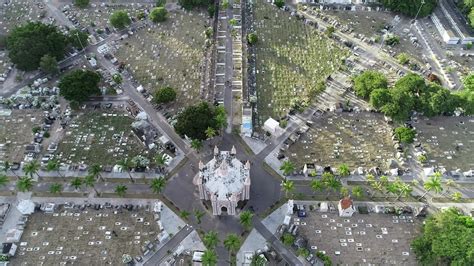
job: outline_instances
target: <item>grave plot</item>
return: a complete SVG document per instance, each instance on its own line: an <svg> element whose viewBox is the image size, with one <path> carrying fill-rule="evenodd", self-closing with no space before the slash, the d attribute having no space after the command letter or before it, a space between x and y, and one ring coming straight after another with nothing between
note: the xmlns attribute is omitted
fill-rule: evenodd
<svg viewBox="0 0 474 266"><path fill-rule="evenodd" d="M30 21L38 21L43 19L47 17L47 12L45 7L43 1L37 0L16 0L12 1L4 1L0 7L0 34L8 34L10 30L16 26L23 24ZM8 5L4 5L4 3L8 2Z"/></svg>
<svg viewBox="0 0 474 266"><path fill-rule="evenodd" d="M436 117L428 119L418 119L414 126L418 134L416 142L421 143L421 146L426 153L427 161L428 165L442 167L448 170L455 170L459 169L466 171L474 168L474 162L472 155L474 152L474 118L470 117Z"/></svg>
<svg viewBox="0 0 474 266"><path fill-rule="evenodd" d="M310 91L315 88L319 81L323 81L332 73L338 69L348 52L316 30L316 29L293 17L289 14L261 0L255 2L255 18L254 22L256 33L258 37L256 63L257 72L256 77L258 100L258 108L259 118L262 124L270 116L277 117L285 115L294 103L311 103Z"/></svg>
<svg viewBox="0 0 474 266"><path fill-rule="evenodd" d="M17 162L22 161L25 155L25 149L27 145L33 142L34 135L32 131L34 127L40 126L43 122L43 113L36 110L12 110L10 115L0 115L0 161Z"/></svg>
<svg viewBox="0 0 474 266"><path fill-rule="evenodd" d="M412 240L419 234L422 221L409 215L393 216L389 214L361 214L357 213L350 217L341 217L336 213L325 213L317 211L309 211L306 218L299 218L295 217L295 224L298 224L299 235L308 240L308 249L315 253L320 251L331 257L332 261L334 265L353 265L362 264L385 265L416 265L416 256L411 250L410 245Z"/></svg>
<svg viewBox="0 0 474 266"><path fill-rule="evenodd" d="M160 232L159 225L154 221L153 213L142 209L135 211L108 209L96 210L92 208L81 209L61 209L53 213L36 212L28 217L28 225L25 229L21 238L16 255L10 262L15 265L60 265L67 264L90 265L122 265L122 255L127 254L133 257L141 256L149 243L154 241Z"/></svg>
<svg viewBox="0 0 474 266"><path fill-rule="evenodd" d="M325 167L326 166L337 167L343 163L347 164L351 170L361 167L368 169L374 167L379 167L383 170L387 170L387 160L396 158L396 150L391 137L392 129L384 120L382 115L378 114L365 112L361 113L338 113L328 112L318 116L313 119L314 124L306 133L302 134L300 138L294 142L287 140L286 143L290 143L289 148L284 151L284 155L290 159L296 165L297 169L301 169L305 164L313 164Z"/></svg>
<svg viewBox="0 0 474 266"><path fill-rule="evenodd" d="M124 158L130 158L139 154L143 154L145 150L144 146L132 131L131 124L134 120L126 114L122 112L107 112L102 110L98 111L86 111L78 114L68 125L64 131L64 137L59 143L57 153L61 161L68 164L83 163L88 164L113 165L118 161Z"/></svg>
<svg viewBox="0 0 474 266"><path fill-rule="evenodd" d="M177 89L177 97L174 105L169 108L171 112L177 108L192 105L200 100L200 87L203 74L202 64L204 59L205 47L205 37L204 32L208 25L207 13L202 12L174 11L169 13L167 21L140 30L122 42L115 54L119 61L124 62L135 79L152 92L160 88L167 86Z"/></svg>

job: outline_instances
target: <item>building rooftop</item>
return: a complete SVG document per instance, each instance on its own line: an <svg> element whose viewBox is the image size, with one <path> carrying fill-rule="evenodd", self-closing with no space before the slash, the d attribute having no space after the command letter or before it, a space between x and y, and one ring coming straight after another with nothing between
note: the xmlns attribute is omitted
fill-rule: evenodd
<svg viewBox="0 0 474 266"><path fill-rule="evenodd" d="M203 186L205 186L207 191L216 196L218 200L228 200L233 194L237 194L242 191L247 178L249 177L250 165L248 162L245 164L238 160L235 155L235 148L231 152L227 151L215 152L215 157L205 165L201 164L199 174L202 179Z"/></svg>

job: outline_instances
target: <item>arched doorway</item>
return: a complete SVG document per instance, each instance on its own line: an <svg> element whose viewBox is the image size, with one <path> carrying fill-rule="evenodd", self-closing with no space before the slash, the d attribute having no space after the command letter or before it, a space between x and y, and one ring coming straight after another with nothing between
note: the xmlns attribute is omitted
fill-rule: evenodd
<svg viewBox="0 0 474 266"><path fill-rule="evenodd" d="M221 209L221 214L227 214L227 210L228 212L227 207L223 206L222 206Z"/></svg>

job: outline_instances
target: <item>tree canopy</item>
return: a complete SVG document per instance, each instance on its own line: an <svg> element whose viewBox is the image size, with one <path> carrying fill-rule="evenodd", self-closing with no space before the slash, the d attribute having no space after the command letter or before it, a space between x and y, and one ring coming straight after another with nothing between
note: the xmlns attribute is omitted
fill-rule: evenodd
<svg viewBox="0 0 474 266"><path fill-rule="evenodd" d="M165 21L167 18L167 11L164 7L160 6L161 7L157 7L152 10L149 17L152 22L157 23Z"/></svg>
<svg viewBox="0 0 474 266"><path fill-rule="evenodd" d="M275 6L279 7L277 8L281 8L285 5L285 1L283 0L275 0L274 2Z"/></svg>
<svg viewBox="0 0 474 266"><path fill-rule="evenodd" d="M416 135L416 131L413 129L406 127L402 126L395 129L395 135L400 142L405 143L413 143L414 139Z"/></svg>
<svg viewBox="0 0 474 266"><path fill-rule="evenodd" d="M357 96L367 99L370 96L371 92L377 89L386 89L388 85L387 78L382 73L375 71L368 70L357 76L354 80L354 89Z"/></svg>
<svg viewBox="0 0 474 266"><path fill-rule="evenodd" d="M422 0L381 0L380 3L385 7L391 9L392 11L399 12L408 16L415 17L419 10L421 5L421 9L418 15L420 17L424 17L430 15L437 6L437 0L425 0L423 6L422 4Z"/></svg>
<svg viewBox="0 0 474 266"><path fill-rule="evenodd" d="M8 54L11 60L16 66L18 69L27 71L36 70L40 65L41 58L46 55L50 55L58 60L63 59L68 42L66 36L61 33L58 28L52 25L48 25L37 22L28 22L27 24L14 28L8 36L7 39L7 48L9 52Z"/></svg>
<svg viewBox="0 0 474 266"><path fill-rule="evenodd" d="M58 86L60 89L60 95L64 97L65 99L79 103L80 103L88 99L92 95L101 93L99 89L98 84L100 80L100 75L93 71L87 70L83 70L79 69L71 72L63 76L60 80Z"/></svg>
<svg viewBox="0 0 474 266"><path fill-rule="evenodd" d="M184 8L188 10L189 10L196 7L208 7L213 6L214 2L213 4L214 1L208 0L178 0L178 4L182 6Z"/></svg>
<svg viewBox="0 0 474 266"><path fill-rule="evenodd" d="M112 26L120 30L121 29L123 29L131 23L131 20L128 15L126 11L122 10L117 10L119 11L115 11L110 17L110 22Z"/></svg>
<svg viewBox="0 0 474 266"><path fill-rule="evenodd" d="M42 57L40 61L40 69L44 72L48 74L54 75L58 73L59 72L58 63L55 57L51 56L48 54Z"/></svg>
<svg viewBox="0 0 474 266"><path fill-rule="evenodd" d="M175 126L175 129L178 134L182 136L186 135L188 137L192 139L199 140L206 140L206 130L210 127L218 130L221 128L219 124L219 114L218 109L220 108L215 108L206 102L202 102L200 103L189 107L179 114L177 118L177 122Z"/></svg>
<svg viewBox="0 0 474 266"><path fill-rule="evenodd" d="M87 47L88 43L88 35L87 33L76 29L71 29L73 30L70 30L67 36L69 43L74 47L81 50L86 47Z"/></svg>
<svg viewBox="0 0 474 266"><path fill-rule="evenodd" d="M257 37L256 33L252 32L253 33L249 33L247 36L247 40L249 44L253 44L257 43L258 39L258 35Z"/></svg>
<svg viewBox="0 0 474 266"><path fill-rule="evenodd" d="M427 219L423 227L421 235L414 239L412 246L419 262L424 265L474 265L474 242L471 240L474 239L474 222L471 217L463 215L458 209L451 208L444 211L436 213Z"/></svg>
<svg viewBox="0 0 474 266"><path fill-rule="evenodd" d="M154 97L155 102L159 104L166 103L168 103L175 100L177 95L175 90L173 88L169 87L165 87L156 91Z"/></svg>
<svg viewBox="0 0 474 266"><path fill-rule="evenodd" d="M74 0L74 5L78 7L83 8L87 7L89 4L90 0Z"/></svg>

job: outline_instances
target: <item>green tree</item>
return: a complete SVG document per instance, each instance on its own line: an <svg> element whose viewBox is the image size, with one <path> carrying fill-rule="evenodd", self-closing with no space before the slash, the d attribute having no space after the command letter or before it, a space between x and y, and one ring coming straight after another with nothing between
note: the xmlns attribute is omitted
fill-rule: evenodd
<svg viewBox="0 0 474 266"><path fill-rule="evenodd" d="M433 191L436 193L441 193L443 189L442 187L441 178L442 177L441 173L437 172L435 172L435 174L429 177L427 181L423 184L424 190L425 188L425 193L420 197L423 198L428 192Z"/></svg>
<svg viewBox="0 0 474 266"><path fill-rule="evenodd" d="M474 28L474 8L472 8L468 16L470 22L470 26Z"/></svg>
<svg viewBox="0 0 474 266"><path fill-rule="evenodd" d="M474 72L470 74L463 79L463 83L464 87L465 90L474 91Z"/></svg>
<svg viewBox="0 0 474 266"><path fill-rule="evenodd" d="M311 182L311 189L315 192L321 191L324 190L324 185L322 181L321 180L313 179Z"/></svg>
<svg viewBox="0 0 474 266"><path fill-rule="evenodd" d="M203 140L207 138L205 132L208 126L218 130L220 129L217 119L218 113L218 108L215 108L206 102L202 102L200 103L189 107L179 114L177 118L177 122L175 125L175 129L178 134L182 136L186 136L191 139Z"/></svg>
<svg viewBox="0 0 474 266"><path fill-rule="evenodd" d="M160 171L163 171L166 166L167 162L168 162L168 158L165 153L158 153L154 158L154 160L156 164Z"/></svg>
<svg viewBox="0 0 474 266"><path fill-rule="evenodd" d="M222 8L222 10L228 9L229 5L229 4L228 0L223 0L221 4Z"/></svg>
<svg viewBox="0 0 474 266"><path fill-rule="evenodd" d="M252 257L250 265L253 266L266 266L267 264L267 260L262 256L255 253Z"/></svg>
<svg viewBox="0 0 474 266"><path fill-rule="evenodd" d="M0 187L6 186L10 181L8 177L4 174L0 174Z"/></svg>
<svg viewBox="0 0 474 266"><path fill-rule="evenodd" d="M322 181L324 184L327 189L328 187L328 192L327 196L328 198L331 191L331 190L335 192L339 191L342 186L342 183L332 174L328 172L324 172L322 177Z"/></svg>
<svg viewBox="0 0 474 266"><path fill-rule="evenodd" d="M198 152L200 152L198 151L202 148L203 144L202 146L202 141L201 141L197 139L193 139L191 142L191 147Z"/></svg>
<svg viewBox="0 0 474 266"><path fill-rule="evenodd" d="M212 139L215 135L216 136L217 133L215 129L211 127L208 127L205 132L206 136L208 139Z"/></svg>
<svg viewBox="0 0 474 266"><path fill-rule="evenodd" d="M358 186L354 186L352 189L352 193L353 197L359 199L363 197L363 191L362 187Z"/></svg>
<svg viewBox="0 0 474 266"><path fill-rule="evenodd" d="M127 172L132 183L135 181L132 176L131 173L131 168L132 170L135 166L135 165L131 159L127 158L123 158L117 162L117 165L121 168L122 172L124 170Z"/></svg>
<svg viewBox="0 0 474 266"><path fill-rule="evenodd" d="M212 266L217 265L217 256L214 250L206 250L203 255L202 258L202 265L205 266Z"/></svg>
<svg viewBox="0 0 474 266"><path fill-rule="evenodd" d="M74 0L74 5L81 8L85 8L88 7L88 6L90 2L90 0Z"/></svg>
<svg viewBox="0 0 474 266"><path fill-rule="evenodd" d="M61 194L62 190L63 189L62 184L58 183L55 183L51 184L49 189L50 193L55 194Z"/></svg>
<svg viewBox="0 0 474 266"><path fill-rule="evenodd" d="M457 202L461 201L462 197L462 193L458 192L453 192L455 193L452 193L451 197L453 201Z"/></svg>
<svg viewBox="0 0 474 266"><path fill-rule="evenodd" d="M41 57L40 62L40 68L44 73L52 75L55 75L59 73L58 63L55 57L51 56L48 54Z"/></svg>
<svg viewBox="0 0 474 266"><path fill-rule="evenodd" d="M341 177L346 177L350 175L350 170L348 166L346 165L348 164L340 164L338 168L338 172Z"/></svg>
<svg viewBox="0 0 474 266"><path fill-rule="evenodd" d="M381 4L395 12L399 12L403 14L411 17L415 17L420 10L418 17L424 17L430 15L437 5L437 0L423 0L425 1L419 0L381 0L380 2ZM424 2L424 4L421 3Z"/></svg>
<svg viewBox="0 0 474 266"><path fill-rule="evenodd" d="M450 190L450 188L454 188L458 185L457 184L453 179L448 179L445 184L447 187L448 188L447 191L448 193Z"/></svg>
<svg viewBox="0 0 474 266"><path fill-rule="evenodd" d="M15 27L8 36L6 41L9 57L18 69L26 71L36 70L40 66L41 58L46 55L50 55L58 60L62 59L65 55L66 47L68 43L65 35L60 32L57 27L36 22L29 22L23 25Z"/></svg>
<svg viewBox="0 0 474 266"><path fill-rule="evenodd" d="M49 160L46 166L46 169L48 172L57 171L58 175L64 179L60 172L60 163L58 159L54 158L54 159Z"/></svg>
<svg viewBox="0 0 474 266"><path fill-rule="evenodd" d="M370 98L369 102L372 107L378 110L384 106L385 105L391 102L391 95L389 90L385 89L374 89L370 94Z"/></svg>
<svg viewBox="0 0 474 266"><path fill-rule="evenodd" d="M88 173L95 178L101 179L103 182L104 180L101 174L102 170L102 166L96 163L96 164L91 165L88 169Z"/></svg>
<svg viewBox="0 0 474 266"><path fill-rule="evenodd" d="M287 160L285 161L284 161L280 167L280 169L283 173L283 175L287 176L291 174L295 169L295 167L293 163L291 161Z"/></svg>
<svg viewBox="0 0 474 266"><path fill-rule="evenodd" d="M38 161L30 161L23 166L23 170L24 174L32 178L33 178L34 175L36 175L39 177L38 171L40 170L40 165Z"/></svg>
<svg viewBox="0 0 474 266"><path fill-rule="evenodd" d="M196 219L198 225L199 224L200 224L202 220L201 221L202 217L206 214L204 212L197 209L194 210L194 215Z"/></svg>
<svg viewBox="0 0 474 266"><path fill-rule="evenodd" d="M82 184L82 179L81 179L78 177L74 178L71 182L71 186L74 187L75 190L79 190L77 189L81 188Z"/></svg>
<svg viewBox="0 0 474 266"><path fill-rule="evenodd" d="M88 40L89 36L88 33L77 29L74 29L70 30L67 36L69 43L75 48L79 50L85 49L88 45Z"/></svg>
<svg viewBox="0 0 474 266"><path fill-rule="evenodd" d="M158 177L160 178L154 178L151 183L150 185L150 189L151 189L153 193L158 194L160 194L165 187L166 185L166 180L162 177Z"/></svg>
<svg viewBox="0 0 474 266"><path fill-rule="evenodd" d="M410 144L413 143L414 139L416 136L416 132L414 129L403 126L402 126L395 128L395 135L399 141L406 144Z"/></svg>
<svg viewBox="0 0 474 266"><path fill-rule="evenodd" d="M164 7L166 4L166 0L156 0L155 3L157 7Z"/></svg>
<svg viewBox="0 0 474 266"><path fill-rule="evenodd" d="M350 193L348 188L346 187L341 187L340 189L340 193L342 197L346 197L349 196Z"/></svg>
<svg viewBox="0 0 474 266"><path fill-rule="evenodd" d="M131 24L131 20L128 15L126 11L122 10L117 10L119 11L115 11L110 17L110 22L112 26L120 30L125 28L126 27Z"/></svg>
<svg viewBox="0 0 474 266"><path fill-rule="evenodd" d="M155 102L158 104L168 103L173 101L175 100L177 95L175 90L173 88L169 87L165 87L156 91L154 97Z"/></svg>
<svg viewBox="0 0 474 266"><path fill-rule="evenodd" d="M190 214L188 211L184 210L181 210L179 214L182 219L187 220L189 218Z"/></svg>
<svg viewBox="0 0 474 266"><path fill-rule="evenodd" d="M184 8L185 9L189 10L196 7L211 6L212 6L213 2L208 0L178 0L178 4Z"/></svg>
<svg viewBox="0 0 474 266"><path fill-rule="evenodd" d="M32 190L33 186L33 181L32 177L28 177L27 176L23 177L20 177L17 182L16 184L17 188L20 192L28 192Z"/></svg>
<svg viewBox="0 0 474 266"><path fill-rule="evenodd" d="M285 197L288 197L288 194L292 194L295 188L294 186L294 182L290 180L286 180L286 178L281 184L282 189L285 193Z"/></svg>
<svg viewBox="0 0 474 266"><path fill-rule="evenodd" d="M112 76L113 81L117 84L121 84L123 81L123 77L120 75L122 74L116 73Z"/></svg>
<svg viewBox="0 0 474 266"><path fill-rule="evenodd" d="M391 89L391 102L385 105L380 110L386 115L397 121L403 121L409 119L413 110L415 105L415 101L412 94L408 91L404 89Z"/></svg>
<svg viewBox="0 0 474 266"><path fill-rule="evenodd" d="M90 174L86 175L82 181L82 185L83 183L85 186L93 189L96 195L100 196L100 194L95 187L96 179L96 177L92 174L88 173Z"/></svg>
<svg viewBox="0 0 474 266"><path fill-rule="evenodd" d="M245 230L249 230L251 228L252 224L252 219L254 215L253 213L247 210L242 212L241 213L239 217L240 223L244 228Z"/></svg>
<svg viewBox="0 0 474 266"><path fill-rule="evenodd" d="M410 62L410 58L408 54L403 52L403 53L398 54L396 58L397 58L398 62L403 65L405 65L409 63Z"/></svg>
<svg viewBox="0 0 474 266"><path fill-rule="evenodd" d="M252 33L247 34L247 39L248 43L252 45L257 43L258 41L258 37L256 33L252 32Z"/></svg>
<svg viewBox="0 0 474 266"><path fill-rule="evenodd" d="M293 244L295 240L294 236L289 233L284 233L281 238L281 239L283 243L284 244L288 246L294 245Z"/></svg>
<svg viewBox="0 0 474 266"><path fill-rule="evenodd" d="M218 235L217 233L213 231L210 231L204 235L203 240L204 245L209 249L213 249L218 246L219 240Z"/></svg>
<svg viewBox="0 0 474 266"><path fill-rule="evenodd" d="M115 193L120 197L124 197L128 188L127 186L123 185L117 185L115 188Z"/></svg>
<svg viewBox="0 0 474 266"><path fill-rule="evenodd" d="M278 8L282 8L285 4L285 1L283 0L275 0L274 3L274 5L278 7Z"/></svg>
<svg viewBox="0 0 474 266"><path fill-rule="evenodd" d="M59 82L58 86L60 90L60 95L64 97L67 100L76 102L81 103L89 98L90 96L99 94L100 92L98 85L100 80L100 76L96 72L88 70L77 69L72 71L61 78Z"/></svg>
<svg viewBox="0 0 474 266"><path fill-rule="evenodd" d="M454 208L451 208L444 211L434 213L424 221L421 234L413 240L411 246L415 254L420 265L474 265L474 245L472 240L474 237L474 223L471 217L463 215L460 211Z"/></svg>
<svg viewBox="0 0 474 266"><path fill-rule="evenodd" d="M371 94L374 90L381 89L387 89L388 83L386 76L380 72L368 70L357 76L354 80L354 88L356 95L365 99L368 99Z"/></svg>
<svg viewBox="0 0 474 266"><path fill-rule="evenodd" d="M167 18L167 10L163 7L157 7L153 9L150 14L150 20L155 23L157 23L165 21Z"/></svg>
<svg viewBox="0 0 474 266"><path fill-rule="evenodd" d="M230 254L235 254L238 250L241 244L241 241L239 237L235 234L230 234L225 238L223 243L225 248L229 251Z"/></svg>
<svg viewBox="0 0 474 266"><path fill-rule="evenodd" d="M331 37L334 32L336 31L335 27L331 26L330 26L326 28L325 33L327 36Z"/></svg>

